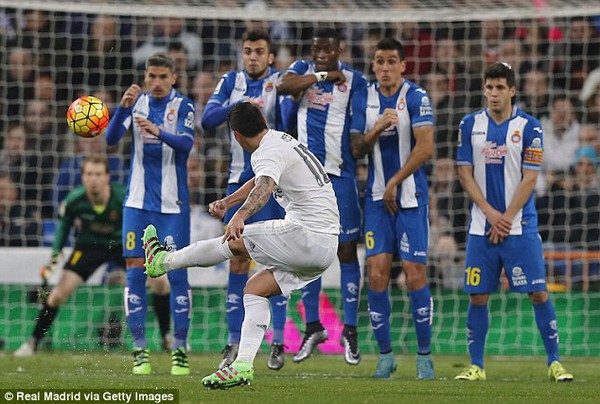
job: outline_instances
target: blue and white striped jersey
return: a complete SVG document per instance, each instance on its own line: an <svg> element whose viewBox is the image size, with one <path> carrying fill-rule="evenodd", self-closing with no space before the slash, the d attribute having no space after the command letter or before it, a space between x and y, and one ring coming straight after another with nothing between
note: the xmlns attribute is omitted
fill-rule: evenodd
<svg viewBox="0 0 600 404"><path fill-rule="evenodd" d="M372 129L383 114L386 108L395 109L399 120L397 124L382 132L369 155L367 184L365 193L366 197L373 201L382 200L386 185L390 178L397 173L406 162L415 145L413 128L424 126L432 126L434 122L431 103L426 91L414 83L404 79L402 84L397 92L390 97L386 97L380 93L378 83L371 84L368 89L368 96L365 104L366 110L366 124L365 133ZM414 173L405 179L399 187L397 198L401 208L412 208L422 205L428 204L428 185L425 171L423 165Z"/></svg>
<svg viewBox="0 0 600 404"><path fill-rule="evenodd" d="M279 72L270 67L267 76L259 80L253 80L247 75L245 70L228 72L222 76L207 104L205 114L211 112L211 105L216 105L224 107L230 107L240 102L249 101L260 107L270 129L282 129L279 102L276 89L276 82L279 77ZM230 131L230 163L228 183L244 183L254 176L250 161L250 153L246 152L235 139L233 132ZM203 117L203 125L215 127L225 122L226 115L223 115L222 120L214 121L207 125L207 121Z"/></svg>
<svg viewBox="0 0 600 404"><path fill-rule="evenodd" d="M132 139L131 172L124 206L156 212L173 214L189 211L189 196L187 182L187 161L189 152L177 151L155 136L146 133L137 125L133 124ZM132 113L122 122L126 130L132 125L134 117L139 116L148 119L167 133L194 138L194 114L195 110L193 102L172 88L170 95L162 99L155 99L148 93L141 94L134 103Z"/></svg>
<svg viewBox="0 0 600 404"><path fill-rule="evenodd" d="M513 106L511 118L499 125L490 117L487 109L465 116L460 124L458 140L457 165L472 165L474 178L484 196L494 209L504 213L514 197L517 188L522 179L522 170L540 170L543 157L543 134L540 122ZM538 222L533 193L522 209L514 218L510 235L518 235L538 232ZM469 234L484 236L490 227L484 213L476 205L472 203L469 227Z"/></svg>
<svg viewBox="0 0 600 404"><path fill-rule="evenodd" d="M345 75L346 81L342 83L326 81L316 83L306 90L300 102L297 115L297 124L298 140L307 147L322 162L328 174L351 178L355 177L356 162L351 153L351 145L350 132L356 132L363 133L365 122L365 110L360 108L366 98L367 79L359 72L353 70L340 62L339 68ZM315 63L302 60L298 60L291 65L288 72L300 75L315 74Z"/></svg>

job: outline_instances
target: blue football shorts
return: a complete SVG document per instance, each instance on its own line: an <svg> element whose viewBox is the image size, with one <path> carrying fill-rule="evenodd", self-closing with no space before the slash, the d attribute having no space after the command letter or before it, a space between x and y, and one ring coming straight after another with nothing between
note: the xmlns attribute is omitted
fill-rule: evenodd
<svg viewBox="0 0 600 404"><path fill-rule="evenodd" d="M339 238L339 242L346 242L356 240L360 238L361 218L361 211L359 203L357 186L355 178L349 178L334 176L330 175L331 182L335 193L341 220L341 226Z"/></svg>
<svg viewBox="0 0 600 404"><path fill-rule="evenodd" d="M421 263L425 264L427 259L429 226L428 213L428 205L424 205L413 208L400 209L394 216L385 210L383 200L377 201L366 200L365 205L364 232L367 257L383 253L397 254L404 261Z"/></svg>
<svg viewBox="0 0 600 404"><path fill-rule="evenodd" d="M159 238L164 245L176 249L180 249L189 245L190 241L190 214L187 212L176 214L166 214L134 208L124 207L123 212L123 256L126 258L140 258L144 257L141 239L144 230L147 225L151 224L155 225Z"/></svg>
<svg viewBox="0 0 600 404"><path fill-rule="evenodd" d="M464 286L464 292L471 294L485 294L493 292L498 289L501 270L504 268L511 291L522 293L527 293L547 290L546 278L541 240L537 232L507 237L501 244L492 245L487 236L468 235L467 241Z"/></svg>

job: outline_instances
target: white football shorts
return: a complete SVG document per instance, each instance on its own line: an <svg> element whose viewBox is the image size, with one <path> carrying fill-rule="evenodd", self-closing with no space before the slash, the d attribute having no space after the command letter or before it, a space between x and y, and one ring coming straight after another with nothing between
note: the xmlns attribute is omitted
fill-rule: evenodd
<svg viewBox="0 0 600 404"><path fill-rule="evenodd" d="M298 224L284 219L280 220L271 220L249 224L244 227L243 237L245 246L253 260L268 267L273 274L284 296L289 296L292 291L300 289L316 279L329 267L337 255L338 241L338 236L314 232Z"/></svg>

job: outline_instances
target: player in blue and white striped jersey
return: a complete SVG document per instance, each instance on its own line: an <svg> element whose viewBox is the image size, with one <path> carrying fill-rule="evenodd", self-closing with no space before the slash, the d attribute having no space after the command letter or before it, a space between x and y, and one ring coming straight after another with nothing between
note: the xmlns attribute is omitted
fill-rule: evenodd
<svg viewBox="0 0 600 404"><path fill-rule="evenodd" d="M338 252L341 270L341 288L344 310L344 326L341 343L345 349L344 358L348 364L357 365L360 361L356 330L360 292L360 268L357 256L357 243L360 236L361 214L355 177L356 163L351 151L351 133L363 133L365 115L364 110L356 107L366 98L367 81L363 75L340 62L340 36L335 29L320 29L314 35L312 47L312 61L299 60L292 64L278 85L279 92L299 99L297 118L297 128L298 140L307 147L321 162L331 179L337 198L341 219L341 229ZM303 290L303 299L306 310L306 333L300 350L294 358L296 363L309 357L315 347L327 339L329 335L321 323L319 313L319 296L321 284L320 278Z"/></svg>
<svg viewBox="0 0 600 404"><path fill-rule="evenodd" d="M396 368L391 342L390 323L391 307L388 292L393 255L399 255L402 261L411 300L413 318L417 336L418 353L417 358L417 379L434 379L433 364L430 353L433 308L431 294L427 283L426 264L428 245L428 186L424 165L433 153L433 119L431 103L426 91L414 83L402 78L405 67L404 51L400 42L391 38L384 38L376 44L372 64L377 81L368 88L368 96L361 108L366 111L365 136L353 136L353 153L357 159L368 153L368 174L365 200L364 229L369 280L368 298L371 321L380 350L380 356L374 377L387 379Z"/></svg>
<svg viewBox="0 0 600 404"><path fill-rule="evenodd" d="M161 53L149 57L146 63L145 82L149 91L143 93L140 87L134 83L125 93L106 131L106 140L109 145L117 144L130 128L132 133L132 147L131 170L123 212L123 247L127 270L127 282L125 290L125 308L129 327L134 341L134 374L151 374L145 331L146 299L146 276L144 272L144 254L140 240L144 229L150 223L161 222L161 238L172 248L182 248L189 244L190 233L189 198L187 183L187 160L194 141L194 103L173 89L177 76L173 59ZM174 339L172 349L173 366L170 372L174 375L184 375L189 374L186 346L191 313L191 295L186 271L178 271L177 275L168 277L171 288L170 304L174 322Z"/></svg>
<svg viewBox="0 0 600 404"><path fill-rule="evenodd" d="M487 302L490 294L498 289L500 275L503 268L512 291L528 294L533 305L536 322L547 353L548 375L551 381L570 381L574 376L567 372L559 361L557 324L555 310L548 296L541 240L538 233L538 223L533 194L543 157L543 134L540 122L513 106L512 100L516 93L516 76L509 64L497 62L486 68L484 75L484 93L489 108L465 116L461 122L459 131L457 160L460 182L473 201L469 223L465 267L465 292L470 294L470 302L467 315L467 336L471 365L454 379L474 381L486 379L484 364L485 341L489 325Z"/></svg>
<svg viewBox="0 0 600 404"><path fill-rule="evenodd" d="M273 54L270 49L271 41L267 33L260 31L249 31L242 36L242 58L244 69L240 71L231 71L224 74L207 104L202 117L202 126L206 129L213 129L225 122L228 112L236 105L242 102L250 102L259 107L265 118L268 128L283 130L280 109L280 102L275 85L280 73L269 66L273 63ZM244 316L243 291L247 281L251 262L241 257L235 257L230 260L230 268L227 291L228 342L223 352L223 358L218 367L220 369L228 366L235 360L238 350ZM250 162L250 153L243 150L230 130L230 159L227 195L231 195L254 176ZM283 337L286 318L287 299L284 295L271 298L274 334L268 365L272 370L278 370L284 365L284 342ZM247 220L247 224L272 219L283 219L285 212L272 196L265 206ZM223 219L227 224L242 204L230 208Z"/></svg>

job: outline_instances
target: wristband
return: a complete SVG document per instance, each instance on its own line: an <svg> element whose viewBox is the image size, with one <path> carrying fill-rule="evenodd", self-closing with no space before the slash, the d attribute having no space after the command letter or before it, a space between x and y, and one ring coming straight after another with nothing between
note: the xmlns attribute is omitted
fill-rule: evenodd
<svg viewBox="0 0 600 404"><path fill-rule="evenodd" d="M315 72L314 74L317 80L317 82L322 82L326 80L328 75L328 72L326 71L323 71L319 72Z"/></svg>

